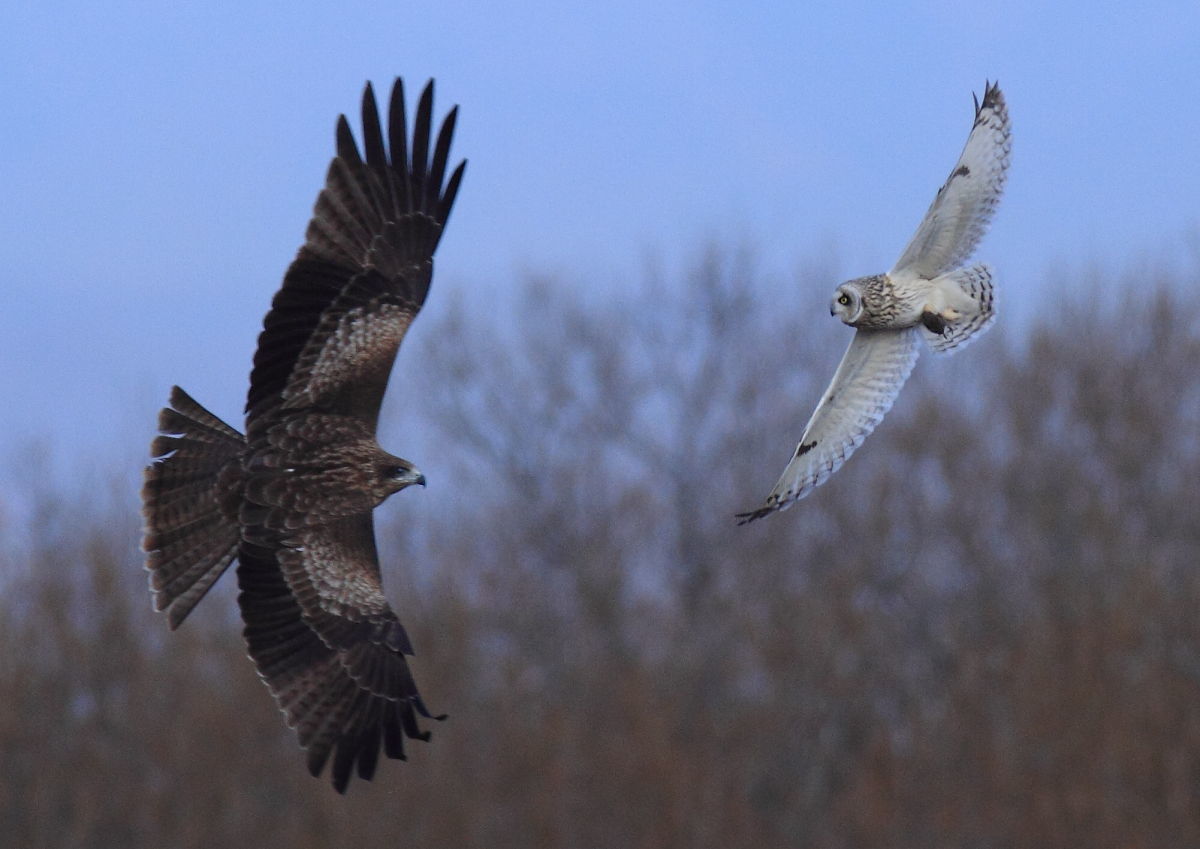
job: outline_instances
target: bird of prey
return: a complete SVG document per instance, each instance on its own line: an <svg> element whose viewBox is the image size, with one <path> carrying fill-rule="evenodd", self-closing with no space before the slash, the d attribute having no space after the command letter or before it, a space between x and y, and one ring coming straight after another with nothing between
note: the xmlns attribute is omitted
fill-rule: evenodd
<svg viewBox="0 0 1200 849"><path fill-rule="evenodd" d="M156 610L166 610L171 629L177 627L235 559L247 651L306 752L309 771L317 777L332 753L331 781L343 793L353 773L372 779L381 749L390 758L405 759L403 738L429 739L416 717L433 718L420 697L404 655L413 654L409 638L383 594L372 519L373 509L391 494L426 480L414 464L384 451L375 439L378 414L398 347L428 295L435 252L460 184L466 161L444 182L457 108L448 112L431 150L432 80L419 98L409 150L403 82L397 78L391 94L386 137L369 82L362 97L363 153L359 151L344 114L337 123L336 150L300 249L266 315L254 358L245 412L245 438L175 386L160 416L142 491L147 567Z"/></svg>
<svg viewBox="0 0 1200 849"><path fill-rule="evenodd" d="M986 84L982 104L976 98L974 123L961 156L934 199L911 242L889 273L849 280L835 289L830 312L857 331L778 482L759 509L737 515L741 525L788 507L830 477L883 419L914 366L922 338L935 352L948 352L979 336L995 318L991 268L982 264L962 267L977 247L992 217L1004 185L1011 154L1010 126L1005 100L997 84Z"/></svg>

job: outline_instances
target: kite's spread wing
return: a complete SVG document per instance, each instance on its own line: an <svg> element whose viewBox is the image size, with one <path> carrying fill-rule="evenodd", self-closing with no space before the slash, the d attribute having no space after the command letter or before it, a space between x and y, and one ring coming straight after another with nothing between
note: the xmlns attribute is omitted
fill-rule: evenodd
<svg viewBox="0 0 1200 849"><path fill-rule="evenodd" d="M248 436L253 445L259 433L256 424L280 408L310 407L357 417L373 429L394 358L409 324L425 301L432 274L432 259L458 189L466 162L459 164L443 187L457 110L449 112L430 151L433 82L424 89L417 109L411 153L407 147L403 85L398 79L392 92L389 114L389 148L385 144L373 91L368 83L362 103L365 159L360 154L344 115L337 124L337 151L316 204L303 247L289 268L265 320L255 357L246 409Z"/></svg>

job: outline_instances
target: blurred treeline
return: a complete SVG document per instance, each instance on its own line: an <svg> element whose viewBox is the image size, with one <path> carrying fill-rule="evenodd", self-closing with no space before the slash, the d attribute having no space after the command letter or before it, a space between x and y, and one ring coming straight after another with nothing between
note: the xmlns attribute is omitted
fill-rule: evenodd
<svg viewBox="0 0 1200 849"><path fill-rule="evenodd" d="M649 273L642 285L596 291L565 279L527 281L511 318L461 304L420 330L402 352L387 411L406 411L382 442L432 473L429 492L406 493L380 513L385 580L418 649L414 670L432 708L451 714L404 764L384 761L374 783L355 782L344 799L305 772L302 755L242 650L230 576L176 634L150 611L139 552L135 493L30 488L31 520L0 523L0 847L489 847L1198 847L1200 842L1200 276L1195 269L1127 280L1044 281L1039 313L1023 322L1007 314L984 339L952 358L923 357L894 411L838 476L787 513L738 529L732 514L758 505L782 468L850 333L823 312L836 278L817 267L786 283L757 272L746 255L712 250L679 275ZM436 459L409 452L404 433L417 431Z"/></svg>

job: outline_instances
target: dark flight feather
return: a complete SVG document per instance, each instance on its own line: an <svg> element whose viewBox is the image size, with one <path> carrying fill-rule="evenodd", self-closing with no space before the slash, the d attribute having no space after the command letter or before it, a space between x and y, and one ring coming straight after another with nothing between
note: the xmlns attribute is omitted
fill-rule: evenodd
<svg viewBox="0 0 1200 849"><path fill-rule="evenodd" d="M404 208L409 208L412 203L408 174L410 169L408 156L405 97L403 87L398 86L393 88L389 110L389 136L391 155L391 160L394 165L395 182L398 188L396 201Z"/></svg>
<svg viewBox="0 0 1200 849"><path fill-rule="evenodd" d="M398 161L388 162L373 91L368 84L363 100L365 163L344 117L338 122L338 156L330 165L325 189L320 193L303 247L288 270L260 335L246 408L250 442L256 438L255 421L277 405L299 356L322 320L331 321L326 314L344 288L373 264L387 261L394 276L380 283L393 300L409 296L413 316L422 306L432 274L432 257L458 188L465 162L460 164L444 189L430 178L444 173L429 168L428 158L433 89L432 82L422 92L415 123L411 165L404 160L405 142L392 137L392 150L402 154ZM412 256L368 257L375 241L389 222L401 230L421 231L422 263ZM455 122L453 110L443 123L438 144L449 148ZM397 80L391 102L403 108L402 83ZM404 127L404 119L392 111L388 125ZM386 381L369 400L378 406Z"/></svg>

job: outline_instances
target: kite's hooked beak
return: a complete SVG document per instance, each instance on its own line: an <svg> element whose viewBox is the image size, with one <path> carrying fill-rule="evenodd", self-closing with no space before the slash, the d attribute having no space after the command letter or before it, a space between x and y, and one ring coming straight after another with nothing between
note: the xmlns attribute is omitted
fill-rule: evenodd
<svg viewBox="0 0 1200 849"><path fill-rule="evenodd" d="M426 478L419 470L414 467L399 466L394 468L391 475L391 479L395 484L397 489L401 489L414 485L426 486Z"/></svg>

